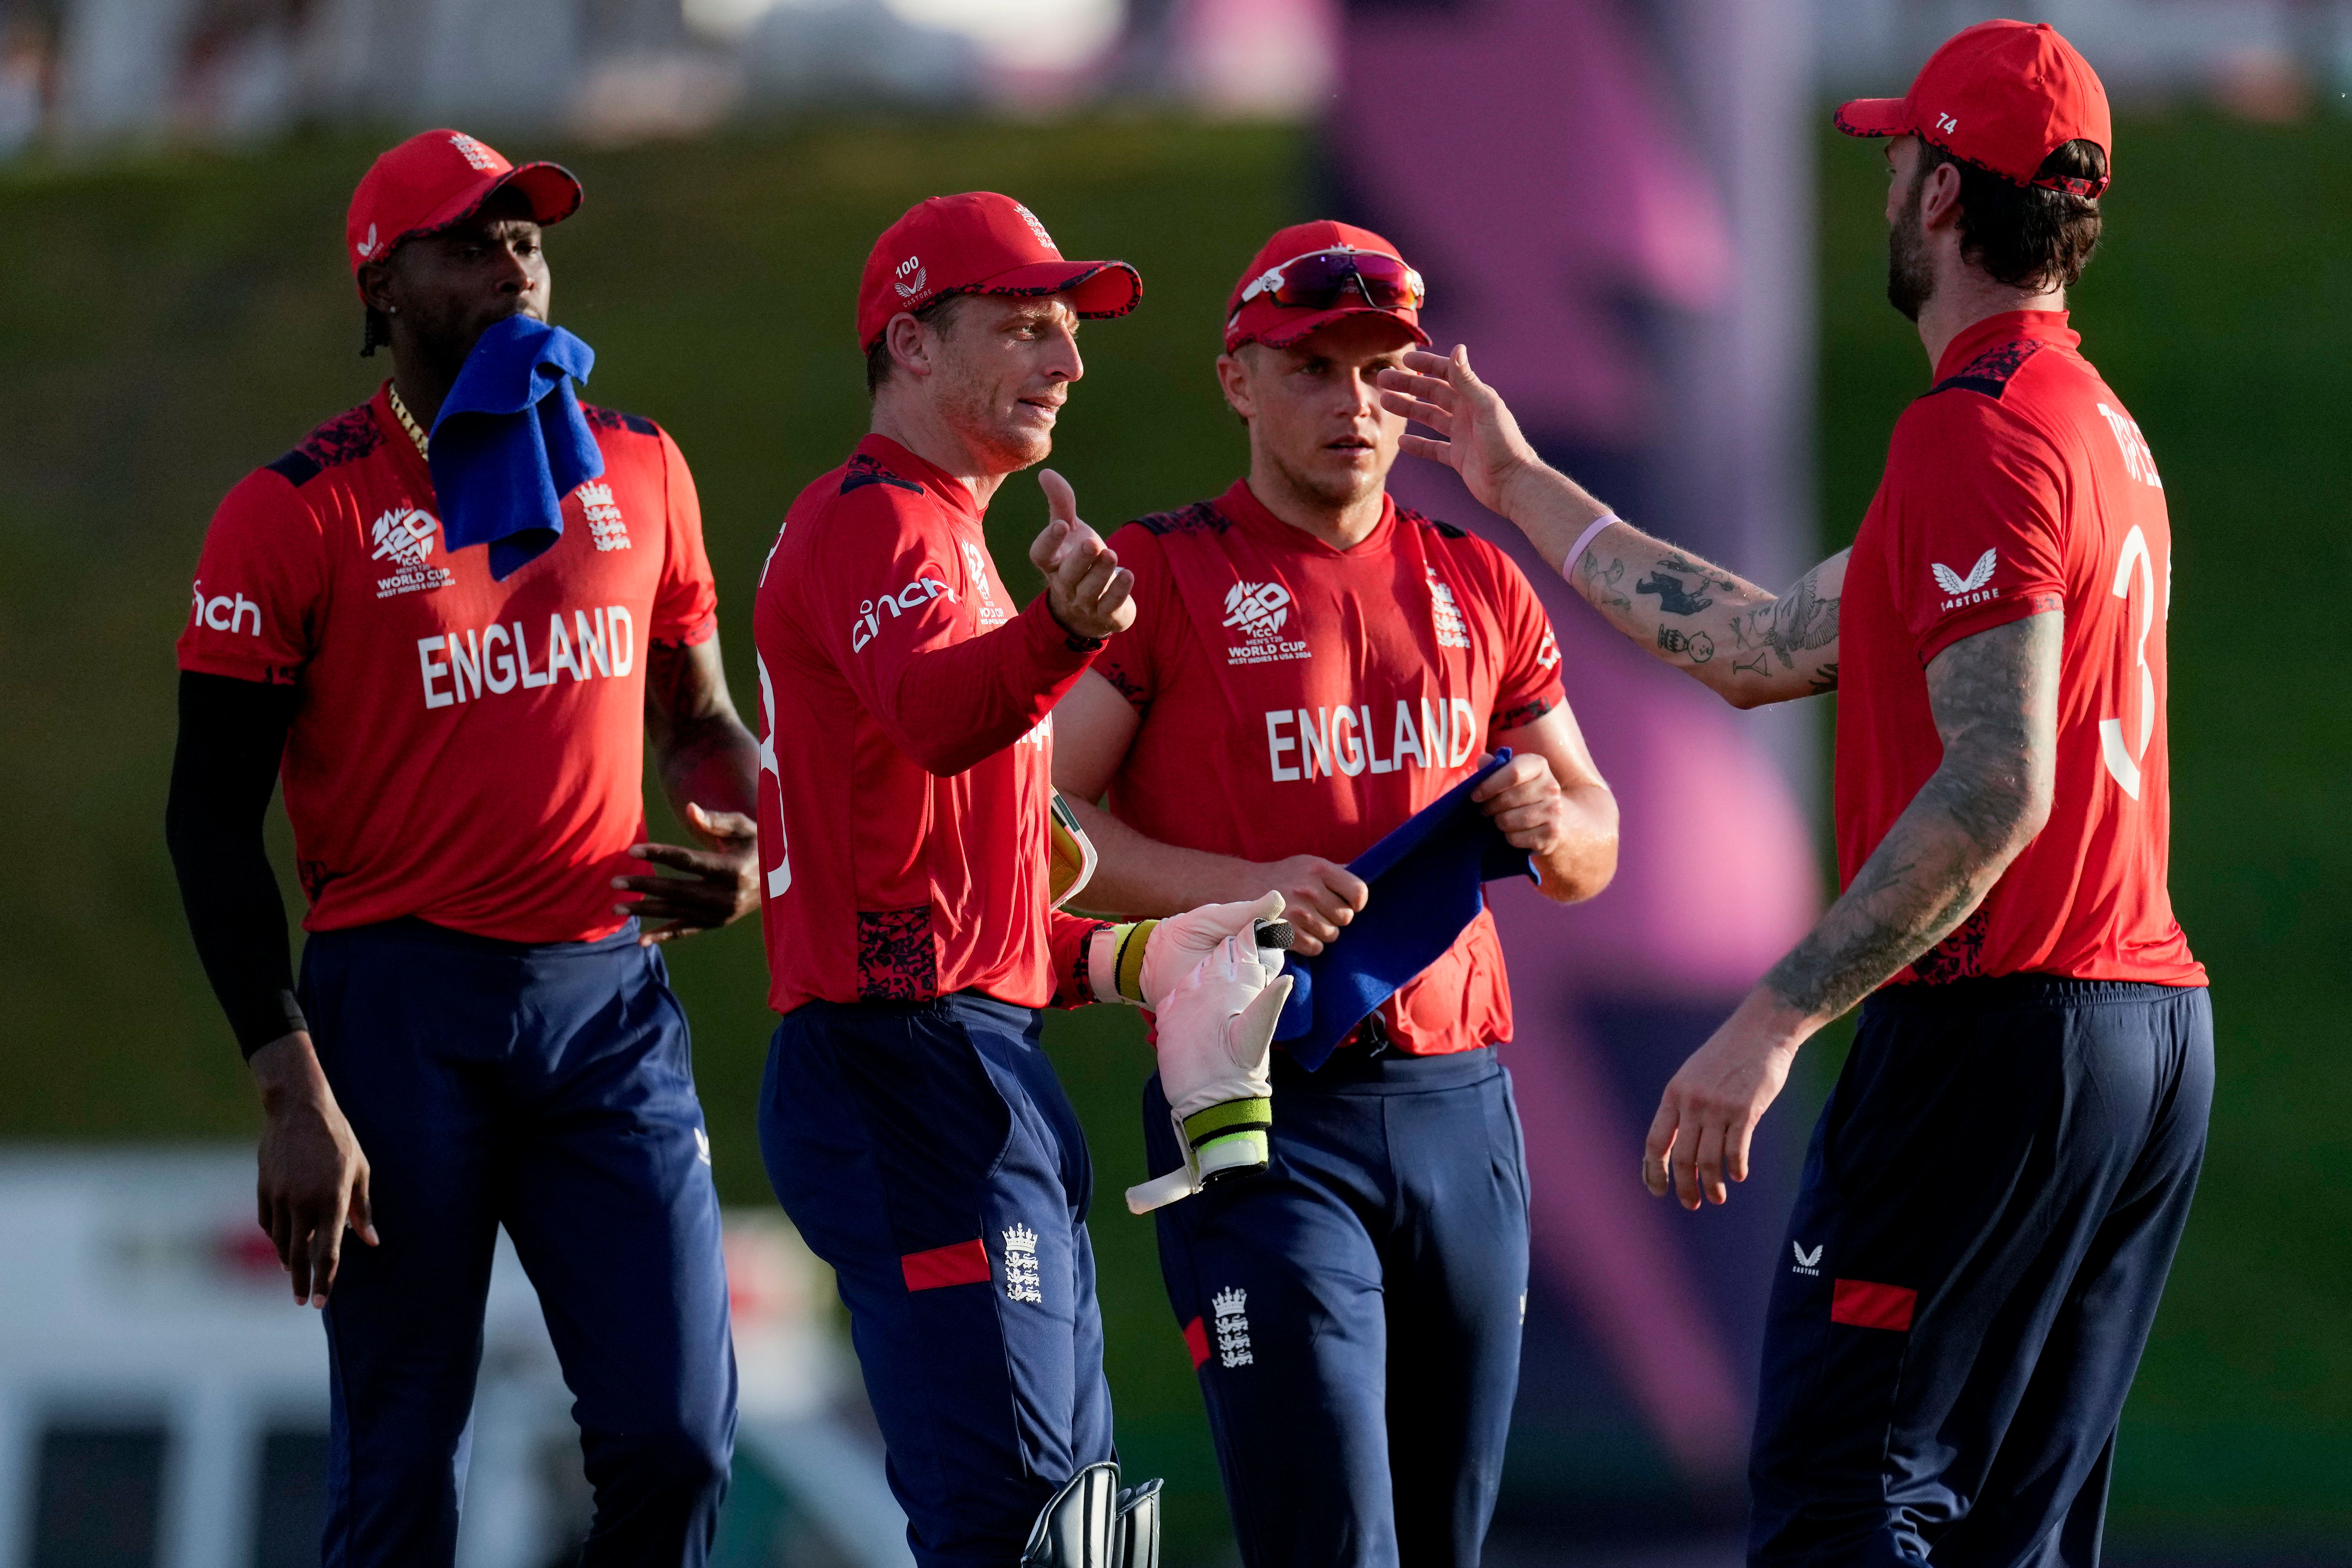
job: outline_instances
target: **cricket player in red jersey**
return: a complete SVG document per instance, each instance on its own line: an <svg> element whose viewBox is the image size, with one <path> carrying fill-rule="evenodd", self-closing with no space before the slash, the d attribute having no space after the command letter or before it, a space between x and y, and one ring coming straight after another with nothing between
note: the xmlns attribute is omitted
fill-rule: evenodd
<svg viewBox="0 0 2352 1568"><path fill-rule="evenodd" d="M729 1476L735 1392L719 1215L684 1020L654 942L722 924L751 908L756 746L728 700L694 483L676 444L647 419L573 405L568 378L530 414L467 427L543 477L538 510L501 491L437 488L463 390L486 342L537 342L561 358L587 350L547 323L551 281L541 233L579 206L579 184L555 164L512 165L477 139L443 129L416 135L377 159L352 197L344 250L367 310L367 346L389 345L394 374L375 394L235 487L210 523L180 649L180 727L166 826L196 945L263 1094L258 1206L300 1299L323 1306L333 1377L325 1563L414 1568L453 1560L488 1271L502 1225L540 1295L579 1419L597 1510L584 1563L701 1563ZM261 823L280 778L309 907L299 1000ZM667 792L704 847L647 846L641 790L647 735ZM565 493L548 480L550 421L603 472ZM461 509L490 531L467 548L449 536ZM648 858L686 873L656 881Z"/></svg>
<svg viewBox="0 0 2352 1568"><path fill-rule="evenodd" d="M1835 785L1843 896L1668 1084L1643 1157L1645 1181L1695 1208L1745 1175L1750 1135L1807 1037L1866 996L1853 1049L1814 1134L1769 1310L1755 1447L1750 1562L1766 1564L2095 1564L2118 1420L2194 1193L2213 1082L2207 980L2169 907L2165 637L2172 561L2165 494L2148 441L2083 353L2063 307L2099 236L2112 151L2108 104L2091 66L2050 27L1999 20L1966 29L1936 51L1904 99L1856 100L1837 113L1848 134L1888 137L1889 300L1917 325L1934 380L1895 425L1885 476L1853 543L1778 597L1636 531L1536 458L1460 349L1385 379L1392 405L1451 439L1411 438L1410 448L1456 467L1486 502L1513 518L1613 626L1740 706L1840 690Z"/></svg>
<svg viewBox="0 0 2352 1568"><path fill-rule="evenodd" d="M1133 622L1132 575L1076 516L1068 486L1045 473L1053 518L1030 550L1047 589L1016 605L989 555L982 517L1005 478L1046 456L1059 412L1084 369L1074 337L1081 319L1122 316L1139 299L1140 279L1126 263L1066 261L1030 210L1003 195L976 192L919 203L879 238L866 265L856 317L873 402L872 434L793 504L764 572L754 612L763 723L759 836L775 1032L761 1102L762 1149L778 1198L817 1255L835 1268L917 1561L922 1564L1097 1563L1106 1539L1066 1540L1090 1474L1116 1475L1087 1215L1093 1178L1080 1128L1038 1044L1039 1007L1117 999L1159 1003L1209 947L1282 907L1278 897L1236 901L1142 929L1059 915L1048 886L1051 710L1112 636ZM1263 1100L1262 1068L1234 1073L1232 1058L1186 1060L1184 1109ZM1221 1042L1181 1030L1161 1042L1162 1058ZM1265 977L1248 963L1243 998L1266 993ZM1262 1064L1271 1015L1248 1056Z"/></svg>
<svg viewBox="0 0 2352 1568"><path fill-rule="evenodd" d="M1139 623L1118 635L1056 710L1055 778L1099 850L1087 907L1143 916L1280 889L1305 950L1345 943L1369 889L1345 865L1465 778L1498 747L1516 753L1473 797L1535 864L1546 895L1565 903L1597 893L1614 872L1617 812L1565 700L1556 642L1537 596L1507 556L1482 540L1396 505L1384 488L1406 421L1382 408L1375 378L1420 343L1421 279L1391 243L1369 230L1324 220L1285 227L1265 242L1234 289L1217 373L1226 401L1248 426L1249 473L1215 499L1128 524L1111 543L1136 579ZM1170 1299L1198 1366L1244 1562L1255 1568L1478 1563L1495 1499L1516 1386L1528 1268L1527 1174L1510 1081L1496 1055L1512 1035L1510 995L1492 914L1483 911L1444 955L1381 1006L1332 1058L1311 1073L1276 1049L1271 1172L1158 1212L1160 1255ZM1143 1112L1157 1170L1181 1160L1156 1079Z"/></svg>

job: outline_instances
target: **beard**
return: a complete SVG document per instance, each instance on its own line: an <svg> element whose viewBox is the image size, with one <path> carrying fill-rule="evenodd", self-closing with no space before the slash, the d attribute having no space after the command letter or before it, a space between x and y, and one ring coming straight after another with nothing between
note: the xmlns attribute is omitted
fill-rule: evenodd
<svg viewBox="0 0 2352 1568"><path fill-rule="evenodd" d="M1926 252L1921 212L1922 181L1915 178L1900 216L1889 230L1886 294L1890 305L1915 324L1935 291L1935 277Z"/></svg>
<svg viewBox="0 0 2352 1568"><path fill-rule="evenodd" d="M1044 460L1051 453L1052 433L1013 421L998 402L996 386L977 374L955 374L964 368L950 362L949 383L942 390L941 414L975 456L984 461L992 472L1016 472Z"/></svg>

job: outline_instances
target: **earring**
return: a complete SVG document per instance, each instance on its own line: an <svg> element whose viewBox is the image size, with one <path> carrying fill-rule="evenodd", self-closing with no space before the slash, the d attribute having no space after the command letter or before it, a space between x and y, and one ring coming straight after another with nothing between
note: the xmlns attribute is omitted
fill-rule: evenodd
<svg viewBox="0 0 2352 1568"><path fill-rule="evenodd" d="M398 308L395 306L387 307L387 313L394 315L398 314Z"/></svg>

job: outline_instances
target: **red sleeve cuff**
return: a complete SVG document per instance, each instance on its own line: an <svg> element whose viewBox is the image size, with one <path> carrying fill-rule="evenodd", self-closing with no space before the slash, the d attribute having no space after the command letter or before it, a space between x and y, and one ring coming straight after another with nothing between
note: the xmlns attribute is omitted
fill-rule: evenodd
<svg viewBox="0 0 2352 1568"><path fill-rule="evenodd" d="M296 685L300 671L300 665L271 663L266 660L225 658L208 654L183 651L177 657L178 668L184 673L198 673L276 686Z"/></svg>
<svg viewBox="0 0 2352 1568"><path fill-rule="evenodd" d="M2063 593L2054 587L2023 589L1967 608L1937 622L1918 643L1918 658L1923 668L1952 645L1966 638L2036 615L2052 611L2063 611Z"/></svg>
<svg viewBox="0 0 2352 1568"><path fill-rule="evenodd" d="M682 623L656 624L649 633L649 641L677 647L693 647L708 641L718 632L718 616L714 609L696 619Z"/></svg>
<svg viewBox="0 0 2352 1568"><path fill-rule="evenodd" d="M1047 595L1041 593L1025 607L1021 616L1024 645L1038 669L1050 672L1057 680L1074 676L1092 663L1107 644L1101 639L1081 637L1066 630L1051 614Z"/></svg>

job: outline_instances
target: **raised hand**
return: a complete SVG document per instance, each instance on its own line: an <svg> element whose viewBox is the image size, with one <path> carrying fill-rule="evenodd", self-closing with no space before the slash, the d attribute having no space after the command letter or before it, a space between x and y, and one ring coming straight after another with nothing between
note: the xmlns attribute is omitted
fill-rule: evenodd
<svg viewBox="0 0 2352 1568"><path fill-rule="evenodd" d="M1050 521L1030 547L1030 559L1045 576L1048 607L1057 624L1073 636L1102 640L1131 626L1138 613L1132 601L1133 575L1090 527L1078 519L1074 492L1066 480L1051 469L1042 469L1038 479L1048 501Z"/></svg>
<svg viewBox="0 0 2352 1568"><path fill-rule="evenodd" d="M1400 438L1402 451L1454 468L1478 502L1501 515L1510 516L1510 489L1522 474L1545 468L1501 396L1472 372L1466 346L1456 344L1450 357L1418 349L1406 353L1401 369L1381 370L1378 378L1383 407L1437 432L1436 437L1408 432Z"/></svg>
<svg viewBox="0 0 2352 1568"><path fill-rule="evenodd" d="M708 847L701 849L652 843L632 846L629 853L679 874L615 877L613 888L643 895L634 903L614 903L614 912L635 915L641 921L663 921L668 923L643 930L639 945L649 946L718 929L758 908L756 822L741 813L708 811L698 804L688 804L684 812L688 827Z"/></svg>

